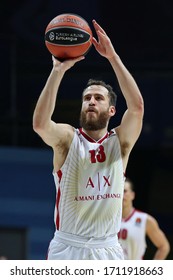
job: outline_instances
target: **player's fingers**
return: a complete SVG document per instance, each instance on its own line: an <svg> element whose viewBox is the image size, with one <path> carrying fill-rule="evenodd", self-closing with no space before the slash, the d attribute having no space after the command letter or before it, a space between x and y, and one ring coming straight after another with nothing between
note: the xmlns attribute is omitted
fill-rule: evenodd
<svg viewBox="0 0 173 280"><path fill-rule="evenodd" d="M99 46L98 45L98 44L97 40L93 37L92 42L95 47Z"/></svg>
<svg viewBox="0 0 173 280"><path fill-rule="evenodd" d="M105 35L106 35L106 33L102 27L95 21L97 20L94 20L92 21L94 26L96 30L96 32L100 31L101 32Z"/></svg>

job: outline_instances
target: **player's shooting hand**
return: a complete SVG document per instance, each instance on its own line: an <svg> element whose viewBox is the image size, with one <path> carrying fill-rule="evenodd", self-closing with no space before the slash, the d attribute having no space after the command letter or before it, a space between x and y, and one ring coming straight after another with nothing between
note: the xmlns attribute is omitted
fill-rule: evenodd
<svg viewBox="0 0 173 280"><path fill-rule="evenodd" d="M65 60L62 62L58 60L58 59L53 56L52 55L53 66L56 71L63 70L61 71L66 71L72 67L72 65L73 67L75 63L80 61L84 59L86 57L82 56L79 56L81 57L71 59Z"/></svg>
<svg viewBox="0 0 173 280"><path fill-rule="evenodd" d="M95 29L98 39L97 41L96 38L93 37L93 44L95 48L98 52L101 55L107 58L108 59L112 58L116 54L113 46L110 39L107 35L103 28L94 20L92 21Z"/></svg>

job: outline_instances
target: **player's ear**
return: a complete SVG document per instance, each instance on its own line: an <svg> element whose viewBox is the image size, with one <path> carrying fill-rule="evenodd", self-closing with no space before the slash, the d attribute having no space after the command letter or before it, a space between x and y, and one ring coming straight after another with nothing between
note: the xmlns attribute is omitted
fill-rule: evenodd
<svg viewBox="0 0 173 280"><path fill-rule="evenodd" d="M136 192L132 191L132 198L134 201L135 197L135 193Z"/></svg>
<svg viewBox="0 0 173 280"><path fill-rule="evenodd" d="M115 106L110 106L109 110L110 114L110 116L114 116L116 112L116 110Z"/></svg>

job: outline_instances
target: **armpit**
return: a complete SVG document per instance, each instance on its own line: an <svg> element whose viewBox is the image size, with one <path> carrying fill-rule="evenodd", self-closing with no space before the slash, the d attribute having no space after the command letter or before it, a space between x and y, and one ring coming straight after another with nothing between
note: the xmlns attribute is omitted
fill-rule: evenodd
<svg viewBox="0 0 173 280"><path fill-rule="evenodd" d="M128 155L130 151L130 143L128 142L123 142L125 143L120 143L121 147L121 151L122 157L124 157Z"/></svg>

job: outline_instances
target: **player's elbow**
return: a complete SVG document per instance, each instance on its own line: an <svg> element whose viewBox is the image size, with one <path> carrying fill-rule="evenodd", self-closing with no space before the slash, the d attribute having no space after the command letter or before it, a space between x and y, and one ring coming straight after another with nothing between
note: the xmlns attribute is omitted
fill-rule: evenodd
<svg viewBox="0 0 173 280"><path fill-rule="evenodd" d="M138 96L138 98L134 101L136 102L130 103L129 103L127 107L128 107L128 109L133 115L137 116L137 117L142 119L144 114L144 101L142 97L143 96Z"/></svg>
<svg viewBox="0 0 173 280"><path fill-rule="evenodd" d="M165 240L164 245L163 243L161 247L160 248L160 250L162 255L162 259L166 259L170 251L170 245L168 241L169 240Z"/></svg>
<svg viewBox="0 0 173 280"><path fill-rule="evenodd" d="M39 116L34 115L33 118L33 124L32 122L33 129L36 133L40 134L41 132L42 130L43 132L44 128L45 125L42 120Z"/></svg>
<svg viewBox="0 0 173 280"><path fill-rule="evenodd" d="M168 241L168 240L165 242L164 249L166 256L170 253L170 245Z"/></svg>
<svg viewBox="0 0 173 280"><path fill-rule="evenodd" d="M144 112L144 101L142 97L143 96L139 96L138 102L136 104L136 108L135 109L136 113L142 116L143 118Z"/></svg>

